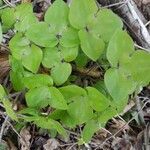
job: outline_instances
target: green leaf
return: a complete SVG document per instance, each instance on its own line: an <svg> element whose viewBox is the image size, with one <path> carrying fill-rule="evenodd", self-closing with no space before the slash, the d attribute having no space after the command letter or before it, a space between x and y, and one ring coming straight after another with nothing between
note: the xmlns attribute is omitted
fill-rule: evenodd
<svg viewBox="0 0 150 150"><path fill-rule="evenodd" d="M112 118L113 117L118 114L116 110L112 107L109 107L109 108L99 114L99 116L98 120L102 127L104 127L108 120Z"/></svg>
<svg viewBox="0 0 150 150"><path fill-rule="evenodd" d="M66 62L70 62L74 60L75 60L78 55L78 47L74 47L68 48L62 47L61 52L62 57Z"/></svg>
<svg viewBox="0 0 150 150"><path fill-rule="evenodd" d="M26 88L30 89L42 86L52 86L53 84L53 80L51 76L44 74L37 74L32 76L26 77L24 77L23 80L25 87L28 87Z"/></svg>
<svg viewBox="0 0 150 150"><path fill-rule="evenodd" d="M108 90L110 94L115 101L120 101L127 98L130 95L128 94L132 94L136 88L136 84L137 85L133 80L132 76L127 72L123 71L125 70L117 69L112 69L112 68L108 70L107 71L105 74L104 79L106 87Z"/></svg>
<svg viewBox="0 0 150 150"><path fill-rule="evenodd" d="M126 62L129 57L134 51L134 43L130 36L125 31L117 30L116 32L111 39L108 46L107 51L107 58L110 63L113 67L117 67L119 63Z"/></svg>
<svg viewBox="0 0 150 150"><path fill-rule="evenodd" d="M44 18L45 22L49 24L51 26L51 30L56 34L61 34L62 31L66 29L67 25L69 24L68 19L69 8L66 3L62 0L55 0L55 2L50 6L52 7L49 7L46 13Z"/></svg>
<svg viewBox="0 0 150 150"><path fill-rule="evenodd" d="M29 46L30 42L27 38L22 35L22 33L16 33L14 37L10 40L9 45L9 47L14 58L15 57L17 59L21 59L23 54L27 51L27 49L31 48Z"/></svg>
<svg viewBox="0 0 150 150"><path fill-rule="evenodd" d="M61 62L61 60L62 60L60 51L57 50L59 49L55 47L53 48L48 48L44 49L43 54L44 55L43 58L42 62L43 66L47 68L51 68L55 66Z"/></svg>
<svg viewBox="0 0 150 150"><path fill-rule="evenodd" d="M99 123L95 120L89 120L84 127L82 134L82 138L85 143L88 143L91 139L95 132L99 130L100 128Z"/></svg>
<svg viewBox="0 0 150 150"><path fill-rule="evenodd" d="M32 116L38 116L39 112L37 111L40 111L35 108L25 108L21 110L17 113L25 115L29 116L27 115Z"/></svg>
<svg viewBox="0 0 150 150"><path fill-rule="evenodd" d="M62 33L62 36L60 40L60 44L64 47L71 47L69 48L77 46L81 43L80 42L78 36L78 30L75 29L71 27L68 27L70 28L66 28L68 29Z"/></svg>
<svg viewBox="0 0 150 150"><path fill-rule="evenodd" d="M87 95L86 91L82 88L76 85L69 85L59 88L60 91L63 95L65 99L69 102L69 98L71 101L72 99L73 98L81 96L86 96Z"/></svg>
<svg viewBox="0 0 150 150"><path fill-rule="evenodd" d="M68 108L67 103L60 91L56 88L55 87L51 87L49 88L51 95L51 99L49 104L53 107L59 109L66 110Z"/></svg>
<svg viewBox="0 0 150 150"><path fill-rule="evenodd" d="M69 16L69 20L72 26L78 29L81 29L87 26L89 16L92 14L96 13L98 9L96 4L94 0L72 0L72 2L70 8Z"/></svg>
<svg viewBox="0 0 150 150"><path fill-rule="evenodd" d="M99 35L104 41L109 42L109 41L117 29L121 29L123 28L123 24L120 18L109 9L102 9L95 15L97 16L93 15L92 16L89 20L89 22L88 29L92 32Z"/></svg>
<svg viewBox="0 0 150 150"><path fill-rule="evenodd" d="M18 121L18 119L16 115L16 114L12 108L12 104L11 103L8 99L4 99L3 102L3 104L5 108L7 115L12 119L16 121Z"/></svg>
<svg viewBox="0 0 150 150"><path fill-rule="evenodd" d="M2 37L3 39L2 32L2 28L0 23L0 44L2 41Z"/></svg>
<svg viewBox="0 0 150 150"><path fill-rule="evenodd" d="M26 100L28 107L37 108L43 108L47 106L49 104L50 100L52 97L48 87L44 86L40 87L32 89L31 89L27 92L25 96L26 98Z"/></svg>
<svg viewBox="0 0 150 150"><path fill-rule="evenodd" d="M104 44L103 40L96 36L90 33L85 30L80 30L79 33L79 38L81 42L81 46L82 50L88 57L94 61L96 61L100 56L103 52L105 48L105 42Z"/></svg>
<svg viewBox="0 0 150 150"><path fill-rule="evenodd" d="M131 74L135 82L137 82L138 86L146 86L150 81L150 54L147 52L140 50L139 50L134 53L133 54L128 61L127 60L125 64L123 64L123 68L126 70L130 70L129 71Z"/></svg>
<svg viewBox="0 0 150 150"><path fill-rule="evenodd" d="M2 10L1 18L3 26L4 27L2 27L4 32L7 32L8 29L12 28L15 22L14 9L15 8L6 8Z"/></svg>
<svg viewBox="0 0 150 150"><path fill-rule="evenodd" d="M42 117L38 116L40 117L36 117L38 118L34 120L36 121L34 121L36 125L42 128L47 129L56 129L58 133L64 136L65 137L67 137L67 135L66 131L59 122L58 122L54 120L49 118Z"/></svg>
<svg viewBox="0 0 150 150"><path fill-rule="evenodd" d="M89 60L89 58L80 50L79 49L79 53L75 61L76 65L79 67L85 67Z"/></svg>
<svg viewBox="0 0 150 150"><path fill-rule="evenodd" d="M11 81L13 85L13 89L16 91L20 91L24 89L24 84L22 78L23 80L24 75L24 71L23 66L20 60L15 59L14 57L10 56L9 58L11 65L10 77L10 81Z"/></svg>
<svg viewBox="0 0 150 150"><path fill-rule="evenodd" d="M30 26L36 23L38 23L38 21L34 14L28 14L25 16L20 20L15 23L15 29L20 32L24 32L28 29L29 29Z"/></svg>
<svg viewBox="0 0 150 150"><path fill-rule="evenodd" d="M58 43L58 41L55 35L50 32L50 27L44 22L41 22L34 24L30 26L25 35L33 42L38 45L44 47L55 47Z"/></svg>
<svg viewBox="0 0 150 150"><path fill-rule="evenodd" d="M38 47L34 45L31 45L30 49L29 49L26 51L25 52L22 57L22 63L25 68L34 73L36 73L38 71L40 64L42 60L43 54L42 55L42 50Z"/></svg>
<svg viewBox="0 0 150 150"><path fill-rule="evenodd" d="M60 119L63 124L70 128L75 128L76 126L77 125L78 125L77 121L68 114L66 110L62 115L61 113L61 118Z"/></svg>
<svg viewBox="0 0 150 150"><path fill-rule="evenodd" d="M88 102L88 101L87 97L79 96L78 97L72 98L72 102L67 106L69 107L67 111L70 116L75 120L76 120L77 123L80 124L84 123L89 120L93 117L93 111Z"/></svg>
<svg viewBox="0 0 150 150"><path fill-rule="evenodd" d="M96 89L92 87L87 87L86 89L88 93L88 96L89 102L92 108L97 111L103 111L110 105L110 101L101 93Z"/></svg>
<svg viewBox="0 0 150 150"><path fill-rule="evenodd" d="M3 100L6 95L6 93L2 85L0 83L0 102L3 101Z"/></svg>
<svg viewBox="0 0 150 150"><path fill-rule="evenodd" d="M71 73L72 69L71 65L68 63L62 62L64 63L61 63L57 64L53 69L52 67L51 74L51 75L55 84L58 86L61 85L66 82Z"/></svg>

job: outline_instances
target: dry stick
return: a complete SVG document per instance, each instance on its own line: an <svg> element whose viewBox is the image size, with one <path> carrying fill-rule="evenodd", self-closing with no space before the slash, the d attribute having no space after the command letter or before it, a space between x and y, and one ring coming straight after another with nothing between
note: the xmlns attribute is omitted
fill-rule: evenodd
<svg viewBox="0 0 150 150"><path fill-rule="evenodd" d="M137 115L138 115L141 110L143 110L143 109L146 105L146 104L150 103L150 100L145 103L144 104L141 108L132 118L133 119L131 119L124 125L123 126L120 130L119 130L113 135L108 138L101 144L94 150L96 150L101 147L109 140L114 137L126 127L126 125L127 125L132 121L134 120Z"/></svg>
<svg viewBox="0 0 150 150"><path fill-rule="evenodd" d="M14 7L16 6L7 0L3 0L5 4L9 6L10 7Z"/></svg>
<svg viewBox="0 0 150 150"><path fill-rule="evenodd" d="M124 1L123 1L112 4L105 6L102 7L104 8L108 8L120 5L128 3L127 2L127 0L126 0Z"/></svg>

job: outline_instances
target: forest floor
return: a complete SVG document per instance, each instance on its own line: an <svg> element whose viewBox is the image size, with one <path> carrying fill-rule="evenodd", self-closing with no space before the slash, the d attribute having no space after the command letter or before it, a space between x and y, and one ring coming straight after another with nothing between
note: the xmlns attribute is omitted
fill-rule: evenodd
<svg viewBox="0 0 150 150"><path fill-rule="evenodd" d="M146 150L150 150L150 86L145 87L139 95L137 100L130 100L123 113L116 117L108 121L105 129L102 129L94 135L90 143L81 146L77 145L78 134L80 134L81 126L70 132L70 137L68 141L64 141L61 137L51 138L41 131L36 129L36 125L30 125L26 128L21 129L19 133L16 130L12 121L8 118L5 115L2 108L0 106L0 140L4 135L4 140L1 142L4 144L11 150L15 150L19 149L24 150L28 150L25 144L30 145L30 149L35 150L55 150L53 149L60 150L98 150L135 150L133 149L140 150L144 149ZM121 17L127 30L132 37L135 43L135 47L145 50L150 51L150 43L147 38L144 34L150 34L150 0L134 0L134 4L132 8L126 9L127 0L98 0L100 7L106 7L111 9ZM5 84L3 85L9 84L9 65L8 60L7 47L3 46L0 51L0 83ZM50 4L50 0L35 0L34 2L35 10L37 17L42 18L44 12ZM4 0L5 4L3 5L9 5L12 3L20 3L20 0L13 0L9 2L8 0ZM137 19L132 13L133 9L137 14L139 18ZM24 2L32 2L29 0L21 0ZM20 93L16 93L15 97L18 97ZM145 28L143 29L143 26L141 26L141 21ZM4 36L10 36L9 33ZM142 32L146 29L146 33ZM140 24L138 19L141 20ZM2 149L0 146L0 150Z"/></svg>

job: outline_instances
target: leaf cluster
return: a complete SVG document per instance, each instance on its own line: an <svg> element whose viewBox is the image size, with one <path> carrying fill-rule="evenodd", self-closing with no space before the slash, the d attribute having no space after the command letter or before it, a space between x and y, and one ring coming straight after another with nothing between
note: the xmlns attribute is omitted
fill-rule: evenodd
<svg viewBox="0 0 150 150"><path fill-rule="evenodd" d="M11 66L10 77L14 90L18 91L25 90L25 99L27 107L19 112L17 113L22 115L22 119L29 122L33 122L38 126L49 130L54 129L59 133L67 137L67 134L63 126L73 128L79 125L85 124L81 137L83 143L88 142L94 133L102 127L104 127L106 122L114 116L121 112L128 101L129 95L147 85L150 81L150 54L140 50L135 50L133 41L126 31L123 30L123 24L120 18L109 9L98 8L94 0L72 0L70 7L62 0L56 0L48 9L45 14L43 21L38 21L33 12L33 9L31 4L26 3L19 5L15 8L7 8L1 11L2 30L5 32L10 29L14 30L15 34L10 41L9 45L11 52L9 58ZM96 62L100 64L108 65L105 70L104 80L100 80L93 87L87 86L89 87L82 88L69 82L67 82L72 72L72 63L74 63L78 66L85 66L88 60ZM48 107L52 108L52 112L46 116L43 116L42 110ZM41 73L41 67L49 71L46 73ZM1 100L4 95L0 95ZM0 42L2 36L0 34ZM3 90L0 91L4 94ZM9 112L8 115L12 116Z"/></svg>

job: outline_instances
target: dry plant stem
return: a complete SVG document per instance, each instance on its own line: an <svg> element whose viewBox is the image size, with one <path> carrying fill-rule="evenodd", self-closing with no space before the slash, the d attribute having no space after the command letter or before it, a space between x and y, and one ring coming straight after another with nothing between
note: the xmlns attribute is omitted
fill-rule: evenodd
<svg viewBox="0 0 150 150"><path fill-rule="evenodd" d="M5 128L7 124L7 122L9 118L10 117L6 116L1 128L0 135L0 144L2 141L2 139Z"/></svg>
<svg viewBox="0 0 150 150"><path fill-rule="evenodd" d="M89 76L95 78L99 78L103 75L102 74L100 71L96 70L95 71L95 68L91 69L93 68L80 68L73 65L72 68L73 66L73 71L80 73L82 75Z"/></svg>
<svg viewBox="0 0 150 150"><path fill-rule="evenodd" d="M126 127L126 125L127 125L132 121L136 118L135 117L139 114L139 112L143 110L143 109L146 105L146 104L150 103L150 100L145 103L143 105L139 111L128 121L125 125L122 125L124 126L113 135L106 139L102 144L98 145L98 147L94 150L99 150L97 149L102 148L105 143L114 137Z"/></svg>
<svg viewBox="0 0 150 150"><path fill-rule="evenodd" d="M14 7L16 6L7 0L3 0L5 4L9 6L10 7Z"/></svg>
<svg viewBox="0 0 150 150"><path fill-rule="evenodd" d="M145 48L150 52L150 35L145 25L146 21L147 22L145 18L139 10L136 5L133 1L134 0L127 0L127 2L122 5L124 6L120 7L115 6L120 15L127 24L128 27L131 32L132 35L136 40L138 44L139 45ZM121 0L109 0L103 1L105 0L99 0L100 3L106 6L108 6L114 4L124 2Z"/></svg>
<svg viewBox="0 0 150 150"><path fill-rule="evenodd" d="M146 125L144 118L143 111L140 111L138 115L138 117L142 126L145 127ZM135 97L136 108L137 106L137 111L141 110L141 105L140 100L138 96Z"/></svg>

